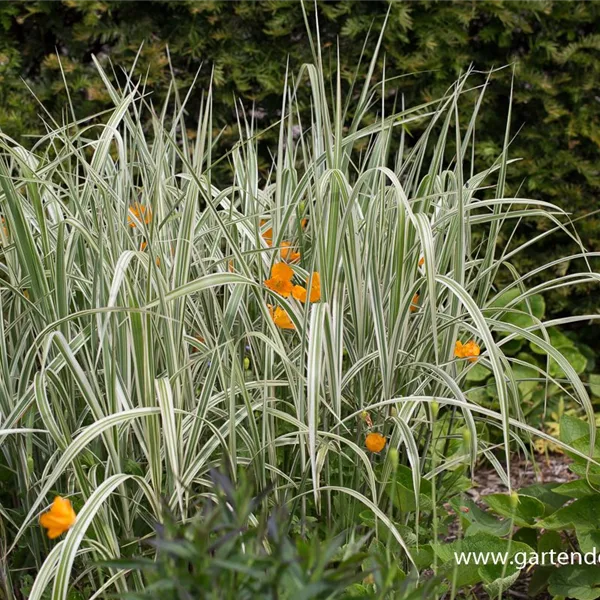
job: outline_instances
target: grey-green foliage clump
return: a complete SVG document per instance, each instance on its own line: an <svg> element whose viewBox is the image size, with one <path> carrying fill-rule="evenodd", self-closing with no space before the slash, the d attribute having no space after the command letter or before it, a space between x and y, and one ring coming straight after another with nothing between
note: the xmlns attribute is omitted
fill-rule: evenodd
<svg viewBox="0 0 600 600"><path fill-rule="evenodd" d="M368 31L379 31L389 8L390 12L374 73L381 75L385 66L388 75L412 75L396 81L386 99L389 108L404 95L407 107L439 97L470 65L481 71L512 64L516 74L513 98L514 132L522 128L511 144L511 152L523 160L512 166L508 182L509 190L556 203L575 217L586 248L598 251L598 216L592 213L600 186L598 169L600 110L596 88L600 76L599 3L578 1L506 2L487 0L472 2L318 2L318 12L326 71L335 67L338 42L343 86L352 82ZM254 102L261 127L277 121L287 57L293 70L311 59L300 2L268 2L240 1L174 2L5 2L0 5L0 130L18 139L45 131L39 117L41 110L23 83L22 78L55 117L62 115L69 101L74 103L78 117L95 114L113 104L92 62L93 53L103 62L129 68L143 43L137 62L139 73L147 78L146 90L159 102L167 95L171 76L169 57L181 86L188 86L203 63L198 82L204 87L213 79L214 127L225 127L219 144L229 147L235 140L235 98L241 98L249 108ZM486 95L474 152L478 169L489 167L501 151L500 134L511 90L511 69L495 72L494 83ZM547 296L549 315L584 314L596 308L594 285L582 284L573 288L559 288ZM545 238L517 258L520 268L529 269L564 253L575 254L577 247L567 235ZM544 224L532 221L522 233L523 239L544 231ZM365 77L375 43L365 46L365 59L357 71ZM578 271L580 259L555 267L555 274ZM262 173L268 172L270 156L265 145L258 158ZM201 98L191 97L188 124L190 129ZM595 338L580 326L582 341L597 347ZM414 136L420 132L419 123L406 124ZM314 11L313 3L306 2L306 11ZM64 91L63 72L70 94Z"/></svg>
<svg viewBox="0 0 600 600"><path fill-rule="evenodd" d="M382 105L391 82L375 78L378 58L371 60L368 79L356 78L353 96L343 94L340 65L332 82L325 76L320 41L311 33L312 60L286 79L269 173L262 173L256 142L263 134L241 110L238 114L237 143L226 153L217 145L212 86L194 93L201 99L193 136L187 135L186 94L174 84L164 104L153 104L132 74L120 84L97 62L99 76L113 106L107 114L62 125L48 120L48 132L30 149L7 138L0 139L1 286L0 357L0 430L2 475L9 483L0 490L5 588L13 590L22 568L35 574L30 600L51 589L53 600L66 600L74 587L121 593L141 591L143 580L97 561L130 557L168 515L187 523L213 490L209 472L224 461L233 477L246 471L260 493L272 487L272 503L287 506L302 535L370 534L372 551L406 573L438 564L435 549L443 523L437 511L440 500L467 488L476 462L489 459L509 491L513 452L539 437L596 466L594 413L587 387L564 353L550 343L549 329L579 321L576 315L548 321L540 318L537 296L561 287L597 280L590 268L531 284L538 271L520 271L514 263L544 232L522 241L515 233L524 219L579 240L564 211L549 202L509 194L505 177L512 167L510 114L507 106L496 159L482 171L472 159L490 79L468 71L438 98L388 113ZM519 359L504 350L517 339L536 346L558 369L537 369L537 380L560 387L587 422L588 437L573 444L539 431L525 419ZM79 517L64 539L50 543L36 522L55 494L71 497ZM498 401L491 407L468 395L468 375L477 365L489 369ZM475 361L455 356L456 340L476 344L481 350ZM365 444L369 432L385 437L385 445L374 451ZM311 300L289 291L309 284L319 290ZM216 178L215 167L230 161L229 180ZM282 271L286 274L281 288L263 283ZM312 104L308 122L301 117L301 99ZM496 284L500 273L511 283L502 291ZM423 135L408 134L417 122Z"/></svg>

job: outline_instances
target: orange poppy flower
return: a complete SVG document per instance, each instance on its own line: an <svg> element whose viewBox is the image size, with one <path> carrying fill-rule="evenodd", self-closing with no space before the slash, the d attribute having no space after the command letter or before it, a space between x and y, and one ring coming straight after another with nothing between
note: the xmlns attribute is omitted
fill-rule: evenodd
<svg viewBox="0 0 600 600"><path fill-rule="evenodd" d="M152 211L150 207L146 205L137 202L129 207L129 213L127 218L129 226L133 228L137 226L137 221L143 221L147 225L151 222L152 218Z"/></svg>
<svg viewBox="0 0 600 600"><path fill-rule="evenodd" d="M418 265L420 267L424 265L425 261L425 260L424 256L421 256L419 260Z"/></svg>
<svg viewBox="0 0 600 600"><path fill-rule="evenodd" d="M310 302L315 302L319 301L321 297L320 276L318 272L313 272L309 298ZM304 304L306 302L308 293L306 288L302 286L296 285L292 287L292 296ZM309 280L311 278L307 278L307 285Z"/></svg>
<svg viewBox="0 0 600 600"><path fill-rule="evenodd" d="M41 515L40 520L40 524L47 529L47 534L50 539L55 539L70 528L76 522L76 514L69 500L58 496L54 500L52 505L49 511Z"/></svg>
<svg viewBox="0 0 600 600"><path fill-rule="evenodd" d="M268 228L262 235L263 238L268 246L270 247L272 246L272 242L273 232L272 228Z"/></svg>
<svg viewBox="0 0 600 600"><path fill-rule="evenodd" d="M293 286L291 280L293 276L293 270L285 262L278 262L273 265L271 272L271 278L264 282L267 287L285 297L289 297L292 292Z"/></svg>
<svg viewBox="0 0 600 600"><path fill-rule="evenodd" d="M306 303L307 295L307 289L302 286L298 285L294 285L291 292L293 297L297 300L303 303Z"/></svg>
<svg viewBox="0 0 600 600"><path fill-rule="evenodd" d="M300 253L295 251L291 248L291 244L287 241L283 241L281 244L281 248L280 252L282 260L290 262L296 262L300 259L301 255Z"/></svg>
<svg viewBox="0 0 600 600"><path fill-rule="evenodd" d="M273 231L272 227L269 227L268 229L261 234L266 243L269 247L272 246ZM264 219L261 219L259 223L261 228L265 223L266 225L268 221Z"/></svg>
<svg viewBox="0 0 600 600"><path fill-rule="evenodd" d="M416 312L419 308L418 304L419 298L419 294L415 294L412 299L410 307L410 312Z"/></svg>
<svg viewBox="0 0 600 600"><path fill-rule="evenodd" d="M313 272L312 276L310 294L309 298L310 302L316 302L320 300L321 296L320 276L318 272ZM309 280L311 278L307 278L307 285Z"/></svg>
<svg viewBox="0 0 600 600"><path fill-rule="evenodd" d="M467 358L471 362L475 362L480 354L481 350L479 346L475 341L471 340L464 344L457 339L455 346L454 355L458 358Z"/></svg>
<svg viewBox="0 0 600 600"><path fill-rule="evenodd" d="M294 325L286 311L280 307L276 307L273 311L273 306L268 305L271 316L276 326L282 329L288 329L292 330L295 329L295 325Z"/></svg>
<svg viewBox="0 0 600 600"><path fill-rule="evenodd" d="M386 438L379 433L374 432L367 434L365 441L365 446L370 452L377 453L381 452L385 446L386 442Z"/></svg>

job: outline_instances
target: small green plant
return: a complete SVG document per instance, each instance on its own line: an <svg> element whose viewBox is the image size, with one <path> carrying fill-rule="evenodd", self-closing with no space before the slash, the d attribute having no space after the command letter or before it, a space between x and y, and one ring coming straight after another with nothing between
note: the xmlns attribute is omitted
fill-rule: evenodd
<svg viewBox="0 0 600 600"><path fill-rule="evenodd" d="M273 492L268 489L256 496L247 477L242 471L236 483L221 472L213 470L210 475L214 487L192 519L183 524L165 508L164 521L156 526L156 535L145 543L154 559L140 557L102 563L110 568L134 571L142 574L145 586L142 592L121 594L119 598L135 600L242 599L271 599L380 598L384 597L399 600L421 599L445 590L440 577L430 577L418 584L414 577L407 577L390 556L378 554L376 545L372 545L373 529L359 524L355 530L366 530L364 536L346 535L327 540L324 528L300 523L281 507L272 506Z"/></svg>
<svg viewBox="0 0 600 600"><path fill-rule="evenodd" d="M523 569L534 570L529 585L529 595L534 598L547 590L553 598L572 598L578 600L591 600L600 597L597 573L600 560L600 467L592 465L578 454L568 453L573 460L570 470L581 478L565 483L532 484L512 494L493 494L481 497L488 511L464 495L455 497L449 502L461 521L461 539L448 544L437 542L432 548L440 560L439 574L445 574L457 588L483 584L491 597L500 597L516 580ZM579 419L566 415L560 421L560 440L574 448L589 449L589 426ZM490 553L505 553L505 562L501 564L458 564L456 558L457 552ZM595 444L594 459L600 458L600 444Z"/></svg>
<svg viewBox="0 0 600 600"><path fill-rule="evenodd" d="M267 490L258 496L252 496L252 487L243 476L235 486L227 476L211 470L213 492L204 499L202 509L191 520L183 524L167 511L165 521L157 527L156 534L148 543L156 553L156 560L129 560L111 565L120 568L136 568L144 573L147 584L144 592L124 594L123 598L175 600L222 598L254 599L259 598L295 598L299 596L310 599L338 597L352 584L368 577L371 573L361 569L367 555L360 551L367 539L344 544L342 537L322 542L316 537L304 540L297 535L293 541L289 534L294 525L285 510L267 506L273 495Z"/></svg>

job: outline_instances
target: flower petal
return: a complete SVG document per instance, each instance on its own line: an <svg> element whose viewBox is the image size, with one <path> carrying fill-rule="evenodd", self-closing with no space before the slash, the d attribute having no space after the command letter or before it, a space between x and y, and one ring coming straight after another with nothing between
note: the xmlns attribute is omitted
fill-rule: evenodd
<svg viewBox="0 0 600 600"><path fill-rule="evenodd" d="M303 287L298 285L294 285L291 292L293 297L303 303L305 303L307 298L307 292L306 288Z"/></svg>
<svg viewBox="0 0 600 600"><path fill-rule="evenodd" d="M289 281L293 278L294 272L292 268L284 262L278 262L273 265L271 272L271 277L274 279L280 279L285 281Z"/></svg>

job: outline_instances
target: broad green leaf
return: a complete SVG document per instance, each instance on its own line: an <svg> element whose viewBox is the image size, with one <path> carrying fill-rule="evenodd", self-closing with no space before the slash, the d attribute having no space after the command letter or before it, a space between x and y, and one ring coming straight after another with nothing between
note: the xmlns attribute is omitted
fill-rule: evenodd
<svg viewBox="0 0 600 600"><path fill-rule="evenodd" d="M527 300L521 300L510 306L520 308L526 307L528 301L531 308L531 313L540 319L544 316L545 308L545 303L542 295L537 294L527 297ZM514 287L510 289L502 291L494 300L490 305L490 307L497 308L503 308L514 302L521 295L521 291L518 288Z"/></svg>
<svg viewBox="0 0 600 600"><path fill-rule="evenodd" d="M559 350L571 365L577 374L581 374L585 371L587 364L587 358L575 348L566 347ZM566 376L563 370L554 359L550 364L549 373L552 377L563 378Z"/></svg>
<svg viewBox="0 0 600 600"><path fill-rule="evenodd" d="M479 363L475 363L474 365L467 370L466 377L466 381L479 382L486 380L492 373L490 369Z"/></svg>
<svg viewBox="0 0 600 600"><path fill-rule="evenodd" d="M495 598L502 597L503 593L511 587L519 577L520 573L518 569L511 573L503 576L504 571L501 565L488 565L480 568L479 571L484 581L492 581L489 583L485 583L483 587L488 594L490 598Z"/></svg>
<svg viewBox="0 0 600 600"><path fill-rule="evenodd" d="M549 579L548 591L554 596L560 596L577 600L595 600L600 597L600 568L596 565L565 565L554 571Z"/></svg>
<svg viewBox="0 0 600 600"><path fill-rule="evenodd" d="M536 548L538 544L538 531L531 527L520 527L513 533L512 538L513 540L524 543L532 547L532 548Z"/></svg>
<svg viewBox="0 0 600 600"><path fill-rule="evenodd" d="M537 598L541 593L545 591L548 586L549 578L556 569L554 566L538 566L533 570L528 587L528 594L530 598Z"/></svg>
<svg viewBox="0 0 600 600"><path fill-rule="evenodd" d="M564 496L566 498L581 498L599 493L591 487L585 479L577 479L577 480L564 483L552 488L552 491L556 494Z"/></svg>
<svg viewBox="0 0 600 600"><path fill-rule="evenodd" d="M434 555L433 549L430 544L422 544L417 547L411 547L410 550L414 561L419 570L429 569L433 563Z"/></svg>
<svg viewBox="0 0 600 600"><path fill-rule="evenodd" d="M548 553L553 550L557 552L561 551L565 545L561 536L559 532L555 531L547 531L542 534L538 539L537 547L539 554Z"/></svg>
<svg viewBox="0 0 600 600"><path fill-rule="evenodd" d="M561 417L560 424L560 439L567 444L571 444L573 441L589 434L589 425L584 421L578 418L565 414Z"/></svg>
<svg viewBox="0 0 600 600"><path fill-rule="evenodd" d="M600 494L597 494L576 500L571 504L560 509L537 524L538 527L550 530L577 529L581 531L588 531L600 529Z"/></svg>
<svg viewBox="0 0 600 600"><path fill-rule="evenodd" d="M600 397L600 374L590 374L589 378L589 382L591 391L594 396Z"/></svg>
<svg viewBox="0 0 600 600"><path fill-rule="evenodd" d="M511 527L510 521L507 520L501 521L488 512L481 509L473 500L466 496L459 498L454 498L449 502L458 515L470 524L465 532L465 536L472 536L479 532L485 532L500 537L506 536L510 533Z"/></svg>
<svg viewBox="0 0 600 600"><path fill-rule="evenodd" d="M576 461L569 465L569 470L583 479L584 478L589 479L590 484L598 488L600 485L600 468L593 464L588 467L587 461L582 457L574 455L571 453L567 452L568 456L573 456Z"/></svg>
<svg viewBox="0 0 600 600"><path fill-rule="evenodd" d="M490 494L492 495L483 496L482 500L489 506L491 510L505 517L513 520L516 525L523 527L534 525L537 519L543 517L545 511L545 507L543 503L535 497L518 494L518 502L514 506L510 494Z"/></svg>
<svg viewBox="0 0 600 600"><path fill-rule="evenodd" d="M501 308L507 307L510 303L509 311L502 316L501 320L507 323L523 328L529 327L535 325L537 321L543 318L545 311L545 302L543 296L538 294L528 297L527 301L523 300L514 302L521 295L521 291L517 288L513 288L504 292L494 300L491 306Z"/></svg>
<svg viewBox="0 0 600 600"><path fill-rule="evenodd" d="M502 344L502 348L505 354L509 356L513 356L520 351L524 344L524 340L522 337L518 337L512 339L507 342Z"/></svg>
<svg viewBox="0 0 600 600"><path fill-rule="evenodd" d="M575 346L573 341L556 328L549 328L546 330L551 344L555 349L572 348ZM539 346L533 342L529 344L531 349L534 353L544 355L547 353Z"/></svg>
<svg viewBox="0 0 600 600"><path fill-rule="evenodd" d="M449 577L456 573L456 586L474 585L480 582L490 584L500 577L504 569L504 577L510 577L513 573L518 573L518 567L514 564L509 563L517 552L532 553L532 548L525 544L508 540L483 532L479 532L475 535L447 544L436 544L432 546L434 551L443 564L443 568L439 571ZM473 564L473 558L470 564L463 563L457 566L455 557L461 553L475 555L488 556L489 564L485 565L479 565ZM505 569L503 565L492 565L491 552L498 557L506 558Z"/></svg>
<svg viewBox="0 0 600 600"><path fill-rule="evenodd" d="M532 392L535 390L539 383L537 380L541 377L539 371L532 367L529 367L522 364L512 363L512 369L515 380L518 384L520 392L525 397L529 399ZM535 364L535 360L529 355L525 353L520 353L517 358L522 361Z"/></svg>
<svg viewBox="0 0 600 600"><path fill-rule="evenodd" d="M576 528L576 534L579 544L581 552L586 553L597 553L600 549L600 529L594 530L587 530L579 528Z"/></svg>
<svg viewBox="0 0 600 600"><path fill-rule="evenodd" d="M387 494L391 497L395 506L405 512L412 512L416 510L417 506L415 500L415 496L412 470L401 464L396 472L395 484L391 481L387 484L386 489ZM420 508L423 511L431 510L432 506L431 497L431 482L422 478L420 484L420 492L419 496Z"/></svg>
<svg viewBox="0 0 600 600"><path fill-rule="evenodd" d="M565 497L556 492L555 487L556 484L551 483L541 484L537 483L520 489L519 494L536 498L544 504L545 509L544 516L547 516L562 507L565 503L567 501Z"/></svg>

